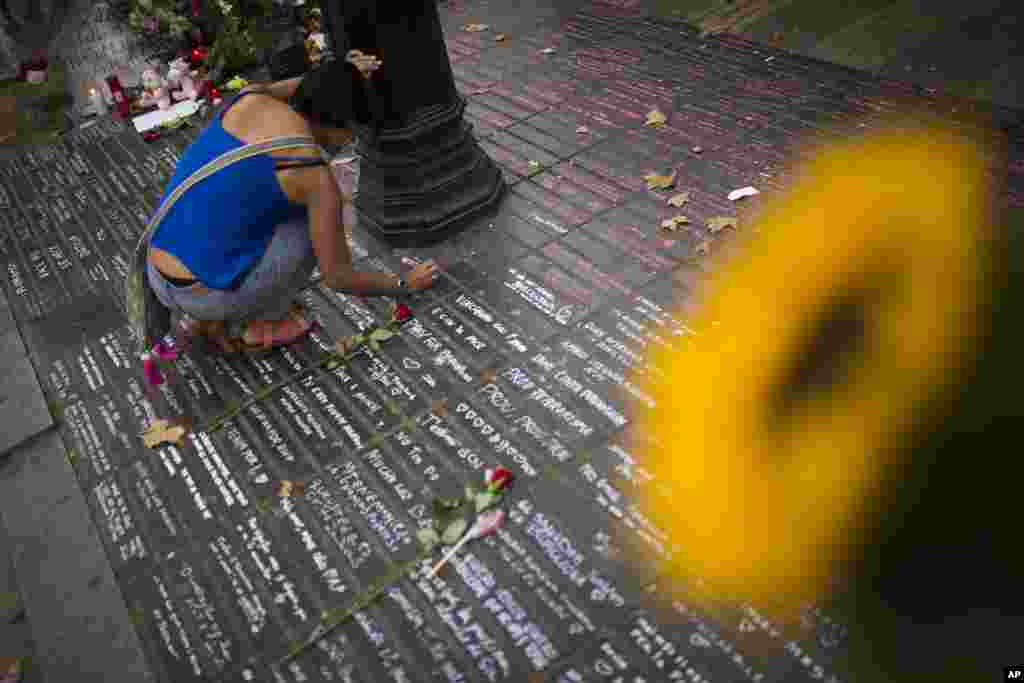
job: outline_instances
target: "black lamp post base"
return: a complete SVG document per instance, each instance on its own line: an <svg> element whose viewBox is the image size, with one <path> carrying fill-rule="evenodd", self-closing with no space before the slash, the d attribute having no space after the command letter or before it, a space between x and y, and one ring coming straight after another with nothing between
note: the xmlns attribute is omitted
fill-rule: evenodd
<svg viewBox="0 0 1024 683"><path fill-rule="evenodd" d="M401 128L373 129L356 125L357 151L360 157L359 191L355 203L362 224L369 232L388 244L398 247L426 246L455 234L500 200L506 187L502 172L477 144L471 125L462 118L466 102L458 95L451 105L436 106L418 113L413 123Z"/></svg>

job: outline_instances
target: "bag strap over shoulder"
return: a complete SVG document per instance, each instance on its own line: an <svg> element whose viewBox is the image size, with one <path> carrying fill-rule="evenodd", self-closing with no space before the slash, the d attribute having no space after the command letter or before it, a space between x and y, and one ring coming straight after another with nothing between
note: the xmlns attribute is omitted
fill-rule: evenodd
<svg viewBox="0 0 1024 683"><path fill-rule="evenodd" d="M225 153L209 162L192 174L167 197L149 223L140 240L140 244L147 243L162 220L182 195L193 186L217 172L239 161L280 149L301 147L317 149L324 161L330 161L323 149L309 136L295 136L293 137L281 137L250 144Z"/></svg>

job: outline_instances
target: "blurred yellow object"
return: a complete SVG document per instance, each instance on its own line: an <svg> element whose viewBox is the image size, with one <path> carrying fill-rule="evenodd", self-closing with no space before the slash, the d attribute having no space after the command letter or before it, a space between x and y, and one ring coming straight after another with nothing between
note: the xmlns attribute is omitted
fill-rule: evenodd
<svg viewBox="0 0 1024 683"><path fill-rule="evenodd" d="M235 76L225 84L224 89L230 91L239 91L248 86L249 82L245 79L239 76Z"/></svg>
<svg viewBox="0 0 1024 683"><path fill-rule="evenodd" d="M685 322L694 333L679 351L653 350L647 361L665 372L636 379L656 401L656 407L635 406L636 426L657 442L642 453L646 467L671 488L671 496L647 493L640 506L683 548L662 569L691 589L695 581L706 587L706 599L767 606L781 619L795 615L801 605L823 597L830 582L878 519L883 486L905 462L909 436L923 427L976 349L979 309L991 276L986 232L993 224L992 190L983 150L948 129L893 126L869 138L827 146L798 174L786 195L767 205L756 224L757 232L712 275L695 314Z"/></svg>

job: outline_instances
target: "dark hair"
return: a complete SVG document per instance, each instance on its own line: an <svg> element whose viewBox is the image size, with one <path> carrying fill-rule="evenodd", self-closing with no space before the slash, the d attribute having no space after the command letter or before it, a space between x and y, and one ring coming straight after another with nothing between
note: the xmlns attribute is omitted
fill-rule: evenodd
<svg viewBox="0 0 1024 683"><path fill-rule="evenodd" d="M313 123L319 125L346 128L350 127L352 121L367 123L370 119L365 86L357 69L352 65L342 60L330 59L308 72L303 78L289 102L291 107Z"/></svg>

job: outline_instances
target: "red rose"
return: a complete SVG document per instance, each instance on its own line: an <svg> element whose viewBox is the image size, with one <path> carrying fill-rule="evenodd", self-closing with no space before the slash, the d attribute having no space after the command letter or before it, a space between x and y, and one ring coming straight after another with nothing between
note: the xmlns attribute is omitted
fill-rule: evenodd
<svg viewBox="0 0 1024 683"><path fill-rule="evenodd" d="M160 133L154 130L150 130L143 133L143 137L145 141L149 142L154 141L160 138Z"/></svg>
<svg viewBox="0 0 1024 683"><path fill-rule="evenodd" d="M163 384L165 380L162 371L154 358L149 354L145 354L143 361L143 373L147 381L150 386L158 386Z"/></svg>
<svg viewBox="0 0 1024 683"><path fill-rule="evenodd" d="M485 483L489 492L496 493L505 488L512 480L514 476L512 471L501 466L495 468L486 470L485 475Z"/></svg>
<svg viewBox="0 0 1024 683"><path fill-rule="evenodd" d="M413 312L406 304L396 304L392 312L392 317L395 322L404 322L413 317Z"/></svg>
<svg viewBox="0 0 1024 683"><path fill-rule="evenodd" d="M175 361L177 358L177 351L172 345L160 340L153 348L152 354L162 361Z"/></svg>

